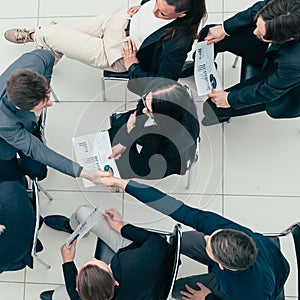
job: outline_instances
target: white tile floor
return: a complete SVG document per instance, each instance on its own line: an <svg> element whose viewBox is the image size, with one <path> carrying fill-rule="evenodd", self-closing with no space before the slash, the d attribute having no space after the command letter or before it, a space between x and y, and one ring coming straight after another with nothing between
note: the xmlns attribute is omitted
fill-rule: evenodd
<svg viewBox="0 0 300 300"><path fill-rule="evenodd" d="M273 120L263 113L234 119L230 124L201 129L200 159L194 168L191 190L185 190L186 177L172 176L163 180L149 182L164 191L170 193L194 206L215 211L262 232L280 231L299 219L300 187L298 181L300 174L300 160L299 156L300 142L300 120ZM64 58L54 69L52 85L60 101L48 111L46 136L50 147L69 157L73 157L71 142L72 137L108 127L108 117L111 112L134 106L135 97L127 96L133 103L125 103L125 86L121 83L109 83L108 88L108 102L102 103L99 80L101 71ZM175 222L138 203L128 195L112 193L101 187L84 190L80 182L54 171L50 169L49 176L42 184L54 195L54 201L50 202L42 196L42 215L57 213L68 215L80 204L103 202L105 207L117 207L122 211L126 220L144 226L170 230ZM13 27L33 27L55 19L67 24L88 16L106 12L120 5L120 1L89 0L85 1L33 0L22 1L10 0L1 8L0 19L0 32ZM10 272L0 275L0 300L36 300L41 291L53 288L62 282L61 262L59 248L67 236L43 226L39 235L46 249L39 255L51 265L51 270L46 270L36 262L33 270L27 269L16 272ZM231 0L208 1L209 22L221 22L224 15L228 16L254 2L250 0L237 1ZM24 52L34 49L34 44L14 45L1 38L0 43L1 54L0 65L1 72L18 56ZM219 73L226 87L238 81L240 68L232 69L233 55L225 54L218 57ZM286 285L286 294L288 299L296 299L297 294L296 287L295 259L291 240L287 238L282 245L292 267L292 272ZM96 239L91 235L79 244L76 260L80 264L92 257ZM180 276L201 272L204 268L184 257L180 272ZM200 118L203 99L196 98ZM136 4L138 1L123 1L124 7ZM185 80L194 89L193 77Z"/></svg>

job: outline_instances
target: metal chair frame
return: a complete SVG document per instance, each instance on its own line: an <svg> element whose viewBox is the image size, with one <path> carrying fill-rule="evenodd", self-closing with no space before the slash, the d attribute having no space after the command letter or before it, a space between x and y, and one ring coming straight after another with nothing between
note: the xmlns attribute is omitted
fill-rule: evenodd
<svg viewBox="0 0 300 300"><path fill-rule="evenodd" d="M277 233L266 233L263 235L271 239L278 239L278 242L280 246L280 238L283 237L287 236L290 234L292 235L294 243L296 256L297 264L297 282L298 298L296 299L300 300L300 222L298 222L293 224L286 229L281 232ZM276 300L284 300L284 292L281 293L283 294L279 296Z"/></svg>
<svg viewBox="0 0 300 300"><path fill-rule="evenodd" d="M33 196L35 203L35 215L36 219L34 235L33 242L33 244L31 252L32 257L35 259L47 269L50 269L50 265L48 264L40 258L38 256L36 251L36 247L38 239L38 235L40 224L40 207L39 194L39 190L37 180L37 178L35 178L32 182L32 188Z"/></svg>

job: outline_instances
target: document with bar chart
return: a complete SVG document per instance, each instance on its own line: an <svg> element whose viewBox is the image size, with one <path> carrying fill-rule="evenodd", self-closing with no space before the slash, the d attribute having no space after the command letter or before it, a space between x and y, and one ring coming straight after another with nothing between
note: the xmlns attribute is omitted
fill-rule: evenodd
<svg viewBox="0 0 300 300"><path fill-rule="evenodd" d="M116 163L114 159L108 159L108 157L112 152L112 150L108 130L82 136L72 138L74 152L78 163L85 168L89 170L99 170L103 171L105 165L109 165L113 172L114 176L120 177L120 175ZM90 187L95 185L88 180L82 179L84 187Z"/></svg>
<svg viewBox="0 0 300 300"><path fill-rule="evenodd" d="M197 89L198 96L208 95L211 91L211 89L220 90L222 89L221 83L214 63L214 45L212 44L208 45L206 41L196 43L196 52L194 69L194 73L195 81Z"/></svg>

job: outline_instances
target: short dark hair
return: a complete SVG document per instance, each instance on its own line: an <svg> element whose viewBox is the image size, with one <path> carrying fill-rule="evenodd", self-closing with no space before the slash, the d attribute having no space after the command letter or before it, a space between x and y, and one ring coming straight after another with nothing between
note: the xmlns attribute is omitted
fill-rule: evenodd
<svg viewBox="0 0 300 300"><path fill-rule="evenodd" d="M291 38L299 41L300 35L300 2L293 0L273 0L264 6L257 14L255 20L260 16L262 17L266 24L266 33L263 39L271 40L275 43L285 43Z"/></svg>
<svg viewBox="0 0 300 300"><path fill-rule="evenodd" d="M36 72L29 70L23 69L19 69L12 73L9 78L7 82L6 87L7 94L11 102L19 108L25 110L31 110L42 101L44 101L46 97L49 92L49 85L45 77Z"/></svg>
<svg viewBox="0 0 300 300"><path fill-rule="evenodd" d="M231 229L223 229L213 234L210 241L213 257L219 262L226 268L231 269L235 269L242 270L247 269L255 262L257 254L257 248L255 243L253 239L242 231Z"/></svg>
<svg viewBox="0 0 300 300"><path fill-rule="evenodd" d="M81 269L77 277L77 287L79 296L83 300L111 300L114 295L114 291L115 281L112 275L108 272L102 269L98 266L93 264L88 264Z"/></svg>

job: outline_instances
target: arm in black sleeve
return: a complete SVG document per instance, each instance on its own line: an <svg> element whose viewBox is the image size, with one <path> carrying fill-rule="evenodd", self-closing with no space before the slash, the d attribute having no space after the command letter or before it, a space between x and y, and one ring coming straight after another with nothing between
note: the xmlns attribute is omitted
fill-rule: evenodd
<svg viewBox="0 0 300 300"><path fill-rule="evenodd" d="M78 273L74 262L73 261L71 262L65 263L62 265L64 278L67 291L69 296L71 300L80 300L80 298L76 290L76 278Z"/></svg>
<svg viewBox="0 0 300 300"><path fill-rule="evenodd" d="M145 204L162 213L171 217L175 220L183 224L191 227L198 231L202 232L205 234L211 234L216 230L222 228L230 228L240 230L246 232L250 230L231 221L215 213L201 210L186 205L182 202L156 189L146 185L137 183L137 182L130 180L125 189L126 192Z"/></svg>
<svg viewBox="0 0 300 300"><path fill-rule="evenodd" d="M242 29L255 26L255 22L253 18L261 8L271 1L272 0L266 0L264 1L260 1L256 3L251 7L243 11L238 13L232 17L226 20L223 25L224 27L225 32L230 35L234 34L238 32Z"/></svg>

